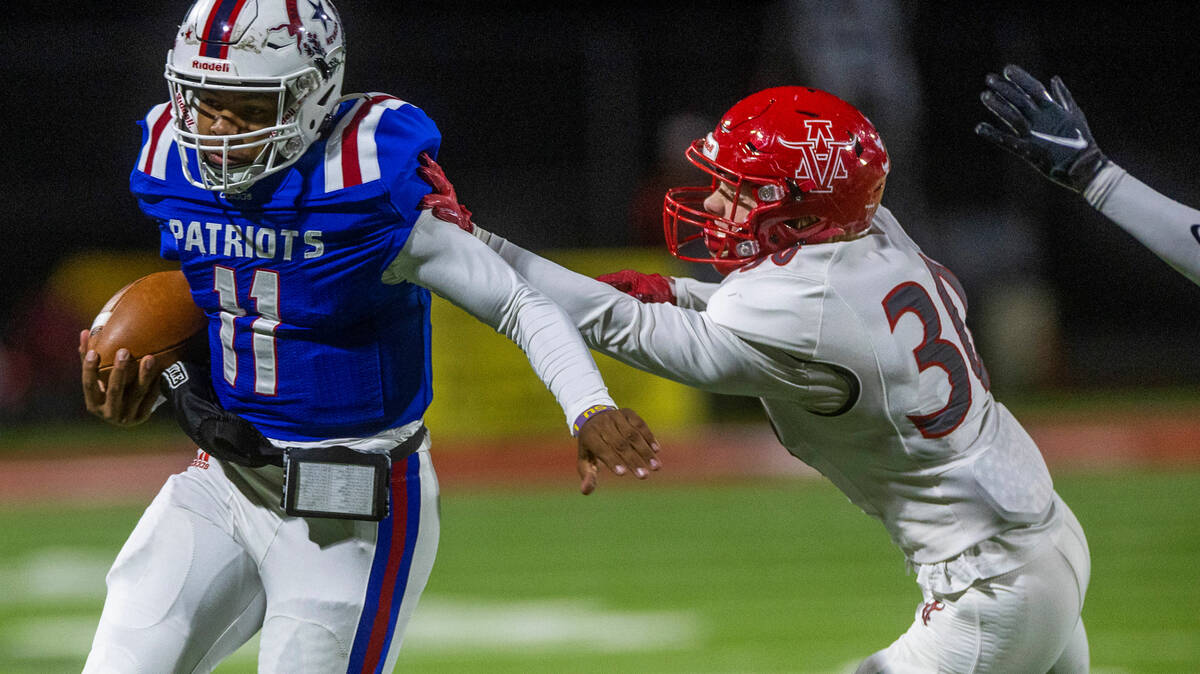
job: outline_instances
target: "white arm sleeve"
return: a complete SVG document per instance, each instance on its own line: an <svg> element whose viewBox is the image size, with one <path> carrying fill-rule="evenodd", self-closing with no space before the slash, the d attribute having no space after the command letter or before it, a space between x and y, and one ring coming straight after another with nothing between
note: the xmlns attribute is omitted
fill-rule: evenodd
<svg viewBox="0 0 1200 674"><path fill-rule="evenodd" d="M676 304L681 307L701 311L705 309L710 298L720 285L719 283L710 283L684 277L672 277L673 288L676 296Z"/></svg>
<svg viewBox="0 0 1200 674"><path fill-rule="evenodd" d="M427 288L506 336L522 348L538 376L553 394L564 411L569 428L583 411L595 405L615 405L590 354L577 331L560 308L536 290L483 243L455 226L436 220L429 211L424 211L418 219L403 249L383 273L382 282L392 284L409 281Z"/></svg>
<svg viewBox="0 0 1200 674"><path fill-rule="evenodd" d="M535 287L543 291L566 311L591 347L638 369L701 389L724 394L791 399L820 408L828 406L828 399L844 399L846 383L820 367L814 367L773 348L753 345L712 320L706 313L663 303L642 303L606 284L564 268L493 234L489 245Z"/></svg>
<svg viewBox="0 0 1200 674"><path fill-rule="evenodd" d="M1200 212L1172 200L1153 190L1130 175L1118 166L1110 163L1096 177L1084 192L1085 200L1194 283L1200 284Z"/></svg>

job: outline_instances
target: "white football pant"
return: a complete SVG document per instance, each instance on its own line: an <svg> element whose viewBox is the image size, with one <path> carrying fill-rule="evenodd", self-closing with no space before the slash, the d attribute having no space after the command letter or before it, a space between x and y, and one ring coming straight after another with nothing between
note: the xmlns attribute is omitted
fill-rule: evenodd
<svg viewBox="0 0 1200 674"><path fill-rule="evenodd" d="M204 454L185 472L171 476L143 515L107 575L108 593L84 673L173 672L208 672L261 629L258 672L392 672L406 626L432 569L439 535L438 484L428 453L430 439L426 437L420 450L392 466L391 514L380 522L317 518L285 517L277 500L272 504L228 479L218 462Z"/></svg>
<svg viewBox="0 0 1200 674"><path fill-rule="evenodd" d="M954 595L929 594L917 609L915 619L908 631L885 649L874 654L860 665L857 674L1004 673L1040 674L1085 673L1089 671L1089 655L1086 633L1080 614L1090 575L1090 554L1080 523L1061 500L1056 500L1064 515L1056 529L1048 533L1053 542L1029 563L1009 573L980 582Z"/></svg>

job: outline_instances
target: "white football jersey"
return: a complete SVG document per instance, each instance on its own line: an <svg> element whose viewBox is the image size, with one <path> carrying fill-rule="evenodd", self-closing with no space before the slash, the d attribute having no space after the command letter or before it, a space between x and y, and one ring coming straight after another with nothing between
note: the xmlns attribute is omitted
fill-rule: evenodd
<svg viewBox="0 0 1200 674"><path fill-rule="evenodd" d="M527 280L567 310L590 347L646 371L710 391L761 398L779 438L788 451L825 475L865 512L880 520L917 571L922 585L946 591L1014 569L1029 559L1041 541L1040 534L1058 519L1050 475L1038 448L1012 415L989 394L987 374L965 326L966 304L960 285L949 271L924 256L886 209L880 207L867 234L856 240L797 247L776 253L727 276L719 285L676 278L677 304L645 304L593 279L578 275L493 235L489 243Z"/></svg>
<svg viewBox="0 0 1200 674"><path fill-rule="evenodd" d="M1053 495L1051 478L1037 446L1010 413L989 394L987 374L965 326L966 302L959 284L949 271L924 256L886 209L880 208L867 235L854 241L800 247L780 252L727 277L707 303L708 317L748 342L770 346L797 360L826 366L848 382L840 405L832 411L810 396L762 399L780 440L788 451L825 475L865 512L880 519L911 561L921 564L943 560L1017 524L1036 524L1046 517Z"/></svg>

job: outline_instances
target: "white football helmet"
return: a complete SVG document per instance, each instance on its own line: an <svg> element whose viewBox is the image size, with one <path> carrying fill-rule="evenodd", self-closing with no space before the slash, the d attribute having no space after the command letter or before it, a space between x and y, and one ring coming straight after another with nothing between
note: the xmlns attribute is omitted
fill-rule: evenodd
<svg viewBox="0 0 1200 674"><path fill-rule="evenodd" d="M339 101L344 72L345 44L342 23L330 0L197 0L180 26L173 48L168 54L165 73L171 96L176 137L186 179L195 186L214 191L239 192L261 178L291 166L317 138L325 121L334 111ZM199 134L196 122L201 111L197 106L205 93L214 91L276 95L275 123L259 130L231 135ZM229 163L231 151L258 148L254 161ZM188 149L192 149L199 167L190 166Z"/></svg>

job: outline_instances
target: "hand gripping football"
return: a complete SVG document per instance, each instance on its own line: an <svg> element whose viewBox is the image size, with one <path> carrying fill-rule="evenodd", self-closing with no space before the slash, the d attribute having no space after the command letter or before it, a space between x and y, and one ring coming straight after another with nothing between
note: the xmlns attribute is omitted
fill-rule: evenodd
<svg viewBox="0 0 1200 674"><path fill-rule="evenodd" d="M160 371L178 360L207 359L207 343L204 333L206 318L202 310L194 304L184 275L177 270L149 274L128 284L109 299L95 319L90 330L89 347L99 354L101 379L106 381L118 350L126 347L134 359L153 354L156 358L156 369Z"/></svg>

